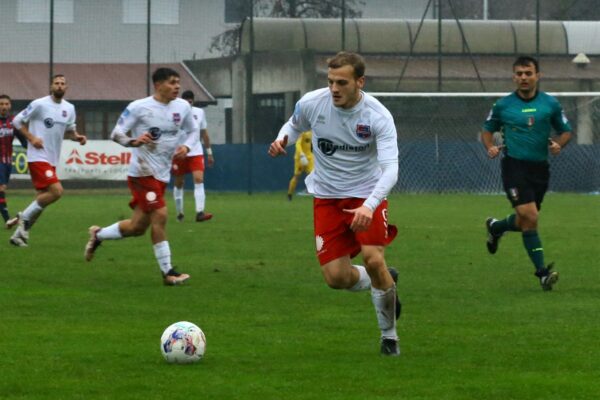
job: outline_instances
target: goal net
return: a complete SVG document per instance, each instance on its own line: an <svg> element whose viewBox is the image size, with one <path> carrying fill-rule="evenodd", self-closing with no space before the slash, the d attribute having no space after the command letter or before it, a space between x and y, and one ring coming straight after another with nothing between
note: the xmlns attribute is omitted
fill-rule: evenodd
<svg viewBox="0 0 600 400"><path fill-rule="evenodd" d="M399 179L394 191L419 193L428 192L452 192L503 193L500 172L500 158L490 160L480 140L481 128L494 102L508 93L370 93L383 103L393 115L398 133L399 155ZM551 172L550 191L575 192L600 192L600 92L572 93L550 93L558 98L573 128L574 136L568 146L557 157L549 156ZM495 134L500 141L501 135Z"/></svg>

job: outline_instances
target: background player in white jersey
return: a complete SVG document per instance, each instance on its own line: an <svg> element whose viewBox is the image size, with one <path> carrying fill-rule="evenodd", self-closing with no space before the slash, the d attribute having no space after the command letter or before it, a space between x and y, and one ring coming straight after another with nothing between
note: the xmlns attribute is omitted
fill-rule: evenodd
<svg viewBox="0 0 600 400"><path fill-rule="evenodd" d="M60 199L63 193L63 188L56 174L56 166L59 160L63 139L67 138L78 142L83 146L86 142L86 136L76 132L76 116L74 106L63 98L68 88L66 78L60 74L52 77L49 96L37 99L32 102L14 118L13 124L27 139L30 144L27 148L27 158L32 182L37 192L36 198L28 207L6 222L8 228L19 225L10 240L11 244L21 247L27 246L29 238L29 231L46 207Z"/></svg>
<svg viewBox="0 0 600 400"><path fill-rule="evenodd" d="M102 241L121 239L125 237L143 235L150 226L154 252L166 285L176 285L184 282L189 278L188 274L179 273L173 269L171 262L171 253L166 233L167 209L164 197L165 188L170 179L170 168L172 157L183 158L198 140L198 126L193 118L190 105L186 101L177 98L181 86L178 72L168 68L159 68L153 73L154 95L130 103L120 117L111 135L112 140L126 147L132 147L132 158L128 173L128 185L133 197L129 204L133 211L130 218L102 228L95 226L89 228L90 237L85 249L84 255L87 261L91 261L96 250ZM186 137L183 145L181 138L182 134Z"/></svg>
<svg viewBox="0 0 600 400"><path fill-rule="evenodd" d="M370 289L381 334L381 354L394 356L400 354L396 325L401 306L396 293L397 271L387 268L383 248L392 241L397 233L396 227L387 223L387 196L398 179L398 158L397 135L393 119L389 112L379 101L363 92L365 64L361 56L354 53L341 52L328 61L328 77L329 87L308 93L300 99L291 118L281 129L275 141L270 145L269 154L274 157L285 153L285 146L294 144L301 132L311 130L315 161L314 170L306 179L307 190L314 195L314 222L317 254L325 281L331 288L357 291ZM352 259L361 252L365 266L352 265Z"/></svg>
<svg viewBox="0 0 600 400"><path fill-rule="evenodd" d="M184 159L173 159L172 172L174 176L174 197L178 221L182 221L184 217L183 209L184 197L184 179L186 174L191 172L193 177L194 185L194 193L196 216L196 222L203 222L211 219L213 215L204 211L205 207L206 198L204 186L204 169L205 171L203 144L206 148L207 159L209 168L214 165L214 160L207 129L207 123L204 111L200 108L193 106L194 100L194 93L188 90L182 93L182 99L187 100L192 107L193 116L199 126L201 140L196 145L187 155Z"/></svg>

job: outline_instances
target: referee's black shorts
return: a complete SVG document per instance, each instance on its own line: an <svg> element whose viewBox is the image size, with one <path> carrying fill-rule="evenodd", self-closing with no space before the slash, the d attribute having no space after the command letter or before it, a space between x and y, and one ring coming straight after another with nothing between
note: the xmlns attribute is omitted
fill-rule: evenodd
<svg viewBox="0 0 600 400"><path fill-rule="evenodd" d="M501 166L503 185L507 196L513 207L531 202L535 202L538 210L541 210L541 204L547 191L550 174L549 169L549 165L547 161L533 161L521 160L506 156L501 161Z"/></svg>

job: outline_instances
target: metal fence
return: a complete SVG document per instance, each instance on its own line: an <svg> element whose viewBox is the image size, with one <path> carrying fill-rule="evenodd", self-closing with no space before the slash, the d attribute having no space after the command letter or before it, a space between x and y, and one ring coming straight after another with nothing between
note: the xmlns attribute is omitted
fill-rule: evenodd
<svg viewBox="0 0 600 400"><path fill-rule="evenodd" d="M484 0L335 0L316 2L282 0L1 0L0 22L7 45L0 54L0 91L13 97L13 108L16 113L30 101L47 93L48 77L55 73L65 73L70 87L66 97L77 107L79 128L93 139L107 139L119 114L129 101L151 94L150 73L158 65L168 65L180 70L184 89L193 89L206 110L212 142L219 146L232 165L244 165L236 172L222 165L207 173L207 185L214 188L239 190L241 181L249 191L284 187L291 170L278 173L267 183L255 173L271 170L260 155L292 111L296 100L306 92L326 85L325 59L341 49L361 52L367 60L367 91L400 92L511 91L510 66L515 55L525 53L539 57L543 74L542 87L548 91L599 91L600 11L593 0L566 1L562 0L507 0L500 2ZM424 135L436 136L433 128ZM211 173L220 180L211 182Z"/></svg>

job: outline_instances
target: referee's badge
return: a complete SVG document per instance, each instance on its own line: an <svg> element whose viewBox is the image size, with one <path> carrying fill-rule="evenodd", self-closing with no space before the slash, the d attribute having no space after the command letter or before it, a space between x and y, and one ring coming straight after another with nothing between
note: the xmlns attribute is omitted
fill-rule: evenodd
<svg viewBox="0 0 600 400"><path fill-rule="evenodd" d="M510 196L513 201L518 201L519 197L518 189L516 188L510 188L509 191Z"/></svg>
<svg viewBox="0 0 600 400"><path fill-rule="evenodd" d="M533 116L528 116L527 124L530 128L531 127L534 125L535 121L535 117Z"/></svg>

